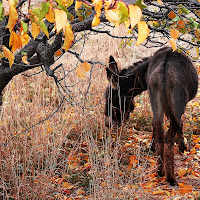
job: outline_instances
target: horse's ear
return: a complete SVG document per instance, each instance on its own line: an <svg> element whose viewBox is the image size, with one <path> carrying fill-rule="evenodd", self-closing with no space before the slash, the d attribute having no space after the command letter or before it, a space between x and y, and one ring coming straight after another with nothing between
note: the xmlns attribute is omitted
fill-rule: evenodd
<svg viewBox="0 0 200 200"><path fill-rule="evenodd" d="M112 82L112 84L115 89L117 88L118 78L118 69L117 64L115 60L112 56L110 56L109 61L109 67L106 68L107 73L107 77L110 82Z"/></svg>

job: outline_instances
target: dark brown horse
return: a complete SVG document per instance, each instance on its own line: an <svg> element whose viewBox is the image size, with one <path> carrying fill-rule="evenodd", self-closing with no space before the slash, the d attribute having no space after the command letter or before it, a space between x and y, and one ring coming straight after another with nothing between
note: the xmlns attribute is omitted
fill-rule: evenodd
<svg viewBox="0 0 200 200"><path fill-rule="evenodd" d="M128 69L124 69L119 72L117 65L113 57L111 55L109 65L107 69L107 78L112 84L108 86L105 93L106 101L105 109L106 121L106 126L116 125L120 125L129 118L129 113L133 111L134 107L134 97L143 91L148 89L153 113L153 135L152 150L156 150L156 154L159 158L158 163L158 175L162 176L166 175L166 179L171 185L175 185L176 181L174 173L174 140L176 133L178 137L179 148L181 152L184 152L187 148L185 144L182 129L182 122L181 117L184 113L187 103L196 95L198 87L198 78L196 70L191 61L184 53L173 52L170 47L165 47L158 50L151 58L146 58L142 61L135 63L134 66L130 66ZM170 121L170 126L164 138L163 125L163 121L164 113Z"/></svg>

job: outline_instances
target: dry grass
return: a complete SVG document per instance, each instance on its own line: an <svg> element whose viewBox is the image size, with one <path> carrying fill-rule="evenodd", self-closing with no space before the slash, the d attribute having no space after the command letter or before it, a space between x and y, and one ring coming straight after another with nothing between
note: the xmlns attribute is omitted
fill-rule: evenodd
<svg viewBox="0 0 200 200"><path fill-rule="evenodd" d="M104 67L96 64L93 69L91 87L87 99L84 114L81 108L77 106L73 107L67 102L62 105L61 109L50 118L42 123L19 135L11 141L9 141L13 136L44 119L53 113L59 106L62 99L52 79L46 76L44 72L36 76L30 77L19 75L13 79L4 91L4 102L0 118L0 195L2 199L67 199L65 198L74 199L78 198L87 199L162 199L163 197L152 196L144 186L149 180L156 167L146 157L151 157L149 148L151 133L151 114L149 101L146 93L136 98L137 106L131 117L130 122L118 130L109 130L104 127L104 116L103 112L104 108L104 91L107 84L106 76ZM120 66L123 68L143 57L151 55L156 49L146 49L132 45L120 49L119 46L122 41L116 40L103 35L97 35L86 39L81 57L86 60L100 61L107 64L109 54L114 55ZM89 72L82 81L73 70L66 78L66 84L78 84L71 88L75 100L79 102L83 106L84 94L88 90L89 79ZM62 62L65 70L74 69L79 64L73 55L67 54L55 64ZM193 109L198 108L195 116L192 110L186 114L186 118L194 117L198 117L200 112L198 106ZM132 166L129 159L131 155L137 155L136 167ZM82 51L83 42L79 42L72 50ZM126 148L124 146L126 142L130 143L135 141L135 147L131 146ZM192 123L189 128L199 125ZM158 182L158 187L163 185ZM122 29L114 31L122 32ZM199 131L199 127L193 130Z"/></svg>

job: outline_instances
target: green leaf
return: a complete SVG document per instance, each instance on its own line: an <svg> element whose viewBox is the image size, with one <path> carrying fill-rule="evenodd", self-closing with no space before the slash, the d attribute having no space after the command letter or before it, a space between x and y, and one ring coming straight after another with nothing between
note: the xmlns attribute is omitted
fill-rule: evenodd
<svg viewBox="0 0 200 200"><path fill-rule="evenodd" d="M182 13L187 14L189 14L189 10L184 6L181 4L179 4L178 7L180 7L180 8L182 12Z"/></svg>
<svg viewBox="0 0 200 200"><path fill-rule="evenodd" d="M37 9L33 9L32 11L35 15L39 17L40 13L40 9L36 8Z"/></svg>
<svg viewBox="0 0 200 200"><path fill-rule="evenodd" d="M49 10L50 3L48 2L44 3L41 5L39 16L39 21L40 21L44 18L45 14L47 14Z"/></svg>
<svg viewBox="0 0 200 200"><path fill-rule="evenodd" d="M66 7L62 5L58 5L58 9L59 8L64 11L65 11L68 16L68 11Z"/></svg>
<svg viewBox="0 0 200 200"><path fill-rule="evenodd" d="M118 2L119 16L119 23L122 23L128 20L128 9L124 3L120 2Z"/></svg>
<svg viewBox="0 0 200 200"><path fill-rule="evenodd" d="M174 22L181 20L179 16L177 16L171 21Z"/></svg>
<svg viewBox="0 0 200 200"><path fill-rule="evenodd" d="M136 5L140 7L142 9L146 8L147 6L143 4L142 0L139 0L135 3L133 4Z"/></svg>
<svg viewBox="0 0 200 200"><path fill-rule="evenodd" d="M197 28L199 26L199 22L198 24L191 16L189 19L189 20L192 24L194 28Z"/></svg>
<svg viewBox="0 0 200 200"><path fill-rule="evenodd" d="M0 21L2 21L4 17L3 10L3 4L4 3L0 2Z"/></svg>
<svg viewBox="0 0 200 200"><path fill-rule="evenodd" d="M47 27L43 22L39 21L38 24L43 32L46 34L47 38L49 38L49 33Z"/></svg>
<svg viewBox="0 0 200 200"><path fill-rule="evenodd" d="M21 20L20 20L22 27L24 31L25 34L28 30L28 25L24 22Z"/></svg>

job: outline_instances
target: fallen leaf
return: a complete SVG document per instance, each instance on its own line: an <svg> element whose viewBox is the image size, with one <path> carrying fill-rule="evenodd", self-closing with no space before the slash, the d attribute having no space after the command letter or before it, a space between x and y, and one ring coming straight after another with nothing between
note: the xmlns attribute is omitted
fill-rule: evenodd
<svg viewBox="0 0 200 200"><path fill-rule="evenodd" d="M183 168L179 170L178 175L180 177L184 176L187 172L188 171L187 168Z"/></svg>
<svg viewBox="0 0 200 200"><path fill-rule="evenodd" d="M86 72L90 71L91 67L92 66L88 63L86 62L85 61L82 65L85 72Z"/></svg>
<svg viewBox="0 0 200 200"><path fill-rule="evenodd" d="M161 195L165 192L163 190L159 189L157 190L152 192L152 194L157 195Z"/></svg>
<svg viewBox="0 0 200 200"><path fill-rule="evenodd" d="M83 78L81 79L85 78L85 72L81 64L80 63L76 70L76 74L81 78Z"/></svg>

